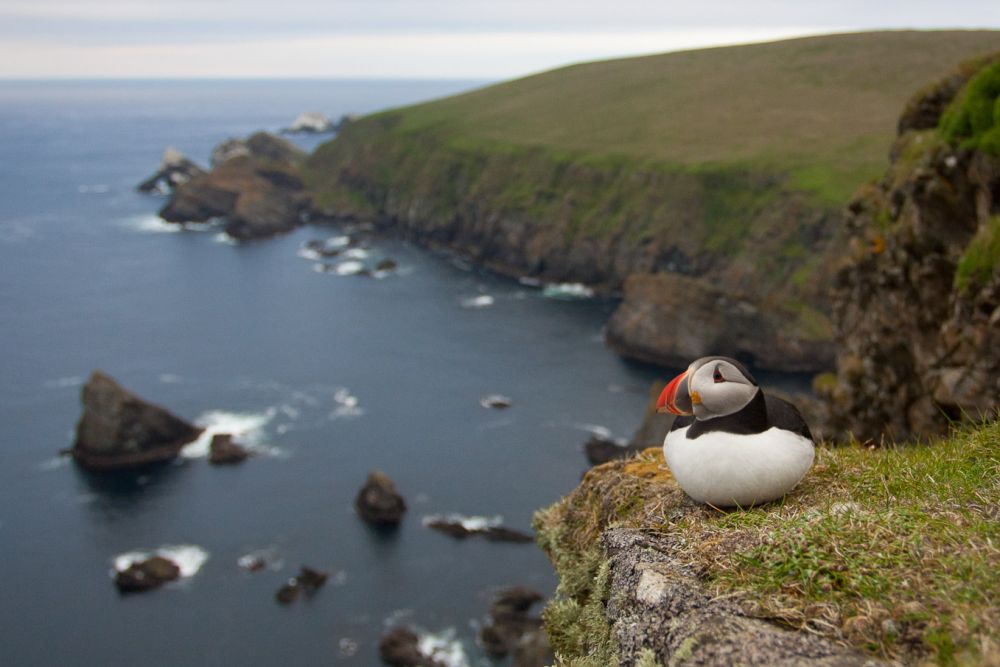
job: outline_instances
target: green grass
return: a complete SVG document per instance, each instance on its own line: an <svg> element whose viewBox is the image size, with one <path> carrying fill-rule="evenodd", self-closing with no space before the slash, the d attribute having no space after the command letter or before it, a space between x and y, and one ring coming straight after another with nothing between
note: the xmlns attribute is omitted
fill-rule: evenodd
<svg viewBox="0 0 1000 667"><path fill-rule="evenodd" d="M947 139L995 156L1000 156L1000 58L993 63L983 68L968 84L959 99L954 103L941 120L941 131Z"/></svg>
<svg viewBox="0 0 1000 667"><path fill-rule="evenodd" d="M818 448L817 462L800 486L781 502L741 511L719 512L708 508L685 510L658 450L649 450L631 462L605 465L590 472L576 492L538 516L543 546L567 563L578 548L585 551L599 532L616 522L665 535L675 546L674 557L701 572L706 586L715 594L737 597L747 612L849 644L876 656L912 662L930 660L938 664L996 664L1000 659L1000 578L1000 422L957 430L952 436L921 445L872 448L860 445ZM545 541L553 526L559 526L559 539ZM623 515L608 508L608 504L631 508Z"/></svg>
<svg viewBox="0 0 1000 667"><path fill-rule="evenodd" d="M1000 262L1000 216L992 216L985 225L981 226L965 250L957 266L954 281L956 289L962 291L985 284L990 279Z"/></svg>
<svg viewBox="0 0 1000 667"><path fill-rule="evenodd" d="M948 73L957 63L1000 48L1000 33L987 31L901 31L823 36L754 45L709 49L574 65L398 111L393 133L431 133L445 141L516 146L542 146L549 149L596 156L611 155L655 160L673 165L742 164L793 174L795 182L827 201L844 202L856 186L881 172L900 111L915 89Z"/></svg>

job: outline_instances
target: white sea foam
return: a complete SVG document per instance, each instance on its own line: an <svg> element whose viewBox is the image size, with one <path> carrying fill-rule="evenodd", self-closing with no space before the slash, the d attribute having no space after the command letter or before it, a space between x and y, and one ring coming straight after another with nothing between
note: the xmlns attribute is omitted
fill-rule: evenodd
<svg viewBox="0 0 1000 667"><path fill-rule="evenodd" d="M110 188L107 184L84 184L78 186L77 191L82 194L103 194L109 192Z"/></svg>
<svg viewBox="0 0 1000 667"><path fill-rule="evenodd" d="M177 384L183 381L181 377L173 374L161 374L159 377L160 382L166 384Z"/></svg>
<svg viewBox="0 0 1000 667"><path fill-rule="evenodd" d="M146 233L178 233L184 230L180 224L167 222L155 214L146 214L134 217L121 221L123 225L131 230Z"/></svg>
<svg viewBox="0 0 1000 667"><path fill-rule="evenodd" d="M533 287L539 287L543 284L541 280L537 278L523 276L518 279L519 283L526 286Z"/></svg>
<svg viewBox="0 0 1000 667"><path fill-rule="evenodd" d="M301 246L297 252L298 256L308 260L313 261L319 260L323 258L323 255L315 249L305 246Z"/></svg>
<svg viewBox="0 0 1000 667"><path fill-rule="evenodd" d="M278 571L282 569L284 565L284 559L276 547L272 546L252 551L238 558L237 563L240 568L248 570L259 569L265 569L273 571Z"/></svg>
<svg viewBox="0 0 1000 667"><path fill-rule="evenodd" d="M44 382L44 387L55 389L72 388L80 386L84 383L84 378L80 376L68 376Z"/></svg>
<svg viewBox="0 0 1000 667"><path fill-rule="evenodd" d="M355 275L365 270L365 265L359 261L352 260L337 264L334 270L337 274L342 276L351 275Z"/></svg>
<svg viewBox="0 0 1000 667"><path fill-rule="evenodd" d="M44 471L49 471L58 469L67 466L70 461L70 456L57 456L43 462L38 465L38 469Z"/></svg>
<svg viewBox="0 0 1000 667"><path fill-rule="evenodd" d="M470 663L463 645L455 636L455 628L450 627L438 633L423 633L419 634L418 649L420 653L448 667L469 667Z"/></svg>
<svg viewBox="0 0 1000 667"><path fill-rule="evenodd" d="M330 415L330 419L361 417L364 413L364 409L360 406L358 398L352 394L348 388L344 387L339 387L334 392L333 396L334 408Z"/></svg>
<svg viewBox="0 0 1000 667"><path fill-rule="evenodd" d="M494 296L484 294L473 297L464 298L460 301L460 305L462 308L473 309L479 309L492 306L495 302Z"/></svg>
<svg viewBox="0 0 1000 667"><path fill-rule="evenodd" d="M584 299L593 297L594 293L593 289L581 283L554 283L552 284L546 284L543 290L543 296L550 298L561 299Z"/></svg>
<svg viewBox="0 0 1000 667"><path fill-rule="evenodd" d="M231 236L225 232L219 232L212 237L214 242L226 245L235 246L239 244L239 242Z"/></svg>
<svg viewBox="0 0 1000 667"><path fill-rule="evenodd" d="M448 513L446 514L436 514L423 517L422 521L422 525L427 526L431 523L442 521L450 523L457 523L467 530L472 531L482 531L503 525L503 517L500 515L495 515L491 517L481 516L468 516L457 513Z"/></svg>
<svg viewBox="0 0 1000 667"><path fill-rule="evenodd" d="M231 434L236 442L258 453L277 454L280 450L264 446L265 428L273 419L277 413L276 408L269 408L263 412L251 413L228 412L219 410L206 412L196 419L195 424L205 430L196 440L183 448L181 455L187 458L201 458L208 455L213 436L222 433Z"/></svg>
<svg viewBox="0 0 1000 667"><path fill-rule="evenodd" d="M164 545L152 551L137 550L124 553L114 557L113 566L115 572L123 571L133 564L149 558L154 555L169 559L178 565L181 577L186 578L194 576L209 558L209 553L197 545Z"/></svg>
<svg viewBox="0 0 1000 667"><path fill-rule="evenodd" d="M363 248L359 248L351 248L343 252L341 255L344 259L353 260L361 260L369 257L369 251Z"/></svg>

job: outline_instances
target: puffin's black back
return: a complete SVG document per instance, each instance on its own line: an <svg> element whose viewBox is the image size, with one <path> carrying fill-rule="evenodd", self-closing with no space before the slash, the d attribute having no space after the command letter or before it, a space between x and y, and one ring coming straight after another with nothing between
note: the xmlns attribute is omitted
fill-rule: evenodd
<svg viewBox="0 0 1000 667"><path fill-rule="evenodd" d="M809 428L798 409L788 401L777 397L765 394L765 401L768 419L770 426L797 433L813 441L814 439Z"/></svg>

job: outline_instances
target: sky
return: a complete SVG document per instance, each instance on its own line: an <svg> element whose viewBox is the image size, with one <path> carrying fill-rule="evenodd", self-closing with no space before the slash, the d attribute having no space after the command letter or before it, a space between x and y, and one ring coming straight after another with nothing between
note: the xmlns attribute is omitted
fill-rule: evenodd
<svg viewBox="0 0 1000 667"><path fill-rule="evenodd" d="M603 0L513 0L488 2L473 0L0 0L0 78L409 78L504 79L580 61L779 39L804 35L877 29L1000 28L1000 0Z"/></svg>

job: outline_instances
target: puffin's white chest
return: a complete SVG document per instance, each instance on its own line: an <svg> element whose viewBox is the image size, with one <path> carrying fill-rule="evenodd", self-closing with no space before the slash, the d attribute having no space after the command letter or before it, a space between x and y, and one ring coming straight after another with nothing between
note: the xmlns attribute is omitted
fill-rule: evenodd
<svg viewBox="0 0 1000 667"><path fill-rule="evenodd" d="M784 495L798 483L811 466L814 458L814 445L809 439L789 431L773 428L759 434L743 435L719 432L706 433L694 439L687 439L688 427L668 433L664 443L664 452L667 463L679 485L687 494L697 501L718 506L737 506L746 507L776 499Z"/></svg>

